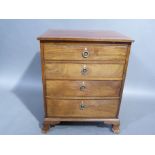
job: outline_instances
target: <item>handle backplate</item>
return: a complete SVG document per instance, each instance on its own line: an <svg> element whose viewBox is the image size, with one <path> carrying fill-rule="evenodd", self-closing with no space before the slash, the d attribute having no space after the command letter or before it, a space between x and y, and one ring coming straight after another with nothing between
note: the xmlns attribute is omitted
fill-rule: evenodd
<svg viewBox="0 0 155 155"><path fill-rule="evenodd" d="M87 106L83 103L83 100L82 103L80 105L80 110L84 110Z"/></svg>
<svg viewBox="0 0 155 155"><path fill-rule="evenodd" d="M84 91L86 89L85 82L83 81L81 86L80 87L80 91Z"/></svg>
<svg viewBox="0 0 155 155"><path fill-rule="evenodd" d="M84 65L81 71L82 76L83 75L86 75L88 72L88 67L87 69L86 65Z"/></svg>
<svg viewBox="0 0 155 155"><path fill-rule="evenodd" d="M82 53L82 57L84 58L88 58L89 56L89 52L87 48L86 47Z"/></svg>

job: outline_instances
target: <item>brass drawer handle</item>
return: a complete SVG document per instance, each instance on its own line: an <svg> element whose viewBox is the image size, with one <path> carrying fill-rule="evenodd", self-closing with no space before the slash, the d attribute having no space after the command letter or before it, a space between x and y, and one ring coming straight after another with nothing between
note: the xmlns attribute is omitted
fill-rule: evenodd
<svg viewBox="0 0 155 155"><path fill-rule="evenodd" d="M81 86L80 89L80 91L84 91L86 88L86 86Z"/></svg>
<svg viewBox="0 0 155 155"><path fill-rule="evenodd" d="M89 55L89 51L87 49L86 47L82 53L83 58L87 58Z"/></svg>
<svg viewBox="0 0 155 155"><path fill-rule="evenodd" d="M82 76L83 75L86 75L88 72L88 67L87 69L86 65L84 65L81 71Z"/></svg>
<svg viewBox="0 0 155 155"><path fill-rule="evenodd" d="M84 81L83 81L81 86L80 87L80 91L84 91L86 88Z"/></svg>
<svg viewBox="0 0 155 155"><path fill-rule="evenodd" d="M87 106L83 103L83 100L82 103L80 105L80 110L84 110Z"/></svg>

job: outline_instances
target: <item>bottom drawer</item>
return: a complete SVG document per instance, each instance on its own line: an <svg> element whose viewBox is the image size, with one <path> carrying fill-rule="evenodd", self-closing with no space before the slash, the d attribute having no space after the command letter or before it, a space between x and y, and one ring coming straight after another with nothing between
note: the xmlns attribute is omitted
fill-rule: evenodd
<svg viewBox="0 0 155 155"><path fill-rule="evenodd" d="M81 118L114 118L116 117L118 108L119 100L112 100L114 99L108 100L59 100L53 99L55 100L47 99L47 113L48 117L69 117L76 118L74 117Z"/></svg>

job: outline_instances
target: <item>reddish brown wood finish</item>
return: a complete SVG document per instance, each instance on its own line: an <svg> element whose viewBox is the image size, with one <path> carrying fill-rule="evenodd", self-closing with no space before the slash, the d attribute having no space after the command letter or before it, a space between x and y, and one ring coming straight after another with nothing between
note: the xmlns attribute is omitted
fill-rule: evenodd
<svg viewBox="0 0 155 155"><path fill-rule="evenodd" d="M79 64L75 63L70 63L62 62L60 63L46 63L45 66L45 71L46 79L64 79L77 80L81 79L82 80L122 80L123 74L124 64L89 64L83 63ZM84 68L86 68L86 72L84 75L82 72Z"/></svg>
<svg viewBox="0 0 155 155"><path fill-rule="evenodd" d="M51 100L47 99L47 116L50 117L59 117L66 118L64 117L79 118L116 118L116 114L118 106L119 100Z"/></svg>
<svg viewBox="0 0 155 155"><path fill-rule="evenodd" d="M88 96L97 97L119 97L120 90L121 86L121 81L79 81L69 80L71 81L65 80L46 80L47 96L56 97L63 97L61 96L70 97L90 97Z"/></svg>
<svg viewBox="0 0 155 155"><path fill-rule="evenodd" d="M45 33L39 37L38 36L38 40L49 41L84 41L84 42L88 41L92 41L97 42L97 41L108 42L123 42L130 43L134 41L130 38L117 32L111 31L89 31L71 30L49 30Z"/></svg>
<svg viewBox="0 0 155 155"><path fill-rule="evenodd" d="M48 32L39 37L41 50L42 73L44 100L45 117L42 131L47 132L51 126L59 123L62 121L102 121L107 124L112 124L112 129L114 133L119 133L120 129L119 128L120 122L118 118L120 106L124 84L128 62L131 44L134 41L125 36L115 32L109 31L75 31L53 30L49 30Z"/></svg>
<svg viewBox="0 0 155 155"><path fill-rule="evenodd" d="M92 60L98 60L96 61L105 60L103 61L110 60L115 61L120 60L124 60L126 59L127 47L126 45L116 44L111 45L107 44L92 44L86 43L88 44L74 43L53 43L49 42L44 44L45 54L44 52L45 60L69 60L73 61L74 60L81 60L85 61ZM89 56L85 57L84 56L83 54L87 49Z"/></svg>

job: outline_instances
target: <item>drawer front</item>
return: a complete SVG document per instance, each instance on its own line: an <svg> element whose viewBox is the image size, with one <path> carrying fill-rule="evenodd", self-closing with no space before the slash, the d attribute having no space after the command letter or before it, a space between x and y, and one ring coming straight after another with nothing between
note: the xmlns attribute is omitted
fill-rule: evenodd
<svg viewBox="0 0 155 155"><path fill-rule="evenodd" d="M81 44L77 44L65 43L66 44L58 43L45 43L44 46L44 56L45 60L123 60L126 58L127 46L123 45L112 45L114 44L108 45L101 45L84 44L86 45Z"/></svg>
<svg viewBox="0 0 155 155"><path fill-rule="evenodd" d="M121 86L121 81L69 81L53 80L46 80L46 89L47 96L56 97L63 97L61 96L70 97L81 97L79 96L85 97L83 96L90 97L88 96L95 97L103 97L101 96L107 97L105 96L115 97L119 96L119 94Z"/></svg>
<svg viewBox="0 0 155 155"><path fill-rule="evenodd" d="M122 80L124 65L125 64L86 64L68 63L47 63L49 64L45 64L45 73L46 79L79 79L84 80L82 79L100 80L107 80L105 79L112 80Z"/></svg>
<svg viewBox="0 0 155 155"><path fill-rule="evenodd" d="M48 117L67 117L78 118L76 117L83 118L115 118L117 113L119 100L53 100L47 99L47 113Z"/></svg>

